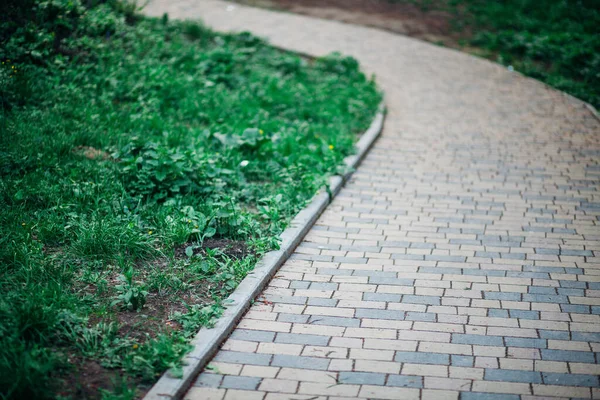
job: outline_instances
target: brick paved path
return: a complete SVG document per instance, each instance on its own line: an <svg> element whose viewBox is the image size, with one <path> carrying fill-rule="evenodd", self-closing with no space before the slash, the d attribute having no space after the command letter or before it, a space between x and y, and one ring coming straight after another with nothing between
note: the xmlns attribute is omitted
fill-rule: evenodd
<svg viewBox="0 0 600 400"><path fill-rule="evenodd" d="M398 399L526 399L534 396L551 397L600 398L600 258L600 230L598 224L600 213L600 124L581 103L496 65L450 50L373 29L231 5L215 0L155 0L147 12L159 15L168 10L171 17L201 18L219 30L248 30L271 39L277 45L318 55L336 50L356 56L386 91L389 113L384 133L354 176L264 292L265 303L255 304L211 363L216 369L201 374L186 399L316 399L367 398Z"/></svg>

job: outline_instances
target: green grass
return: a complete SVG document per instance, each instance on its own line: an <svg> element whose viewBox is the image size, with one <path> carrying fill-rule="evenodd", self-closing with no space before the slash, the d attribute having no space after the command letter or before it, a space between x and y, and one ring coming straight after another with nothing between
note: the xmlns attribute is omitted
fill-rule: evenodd
<svg viewBox="0 0 600 400"><path fill-rule="evenodd" d="M551 86L569 93L595 106L600 108L600 0L387 0L397 2L406 1L422 6L424 10L443 10L449 12L451 16L450 20L455 29L465 35L464 44L469 44L468 51L475 50L477 54L491 59L544 82Z"/></svg>
<svg viewBox="0 0 600 400"><path fill-rule="evenodd" d="M456 3L463 4L473 20L473 25L477 27L472 43L491 52L498 61L506 65L513 65L515 69L559 89L567 92L600 108L600 0L511 0L503 1L457 0Z"/></svg>
<svg viewBox="0 0 600 400"><path fill-rule="evenodd" d="M188 340L201 326L210 326L221 313L224 299L253 267L262 254L278 247L278 234L353 151L356 135L367 127L382 97L373 81L361 73L355 60L335 55L310 61L275 49L249 34L230 35L215 33L196 23L137 17L132 6L115 1L104 3L57 0L12 1L0 7L5 18L0 25L0 96L2 100L0 120L0 306L0 398L131 398L141 395L167 367L178 368L180 359L189 349ZM89 388L81 371L100 379L98 384Z"/></svg>

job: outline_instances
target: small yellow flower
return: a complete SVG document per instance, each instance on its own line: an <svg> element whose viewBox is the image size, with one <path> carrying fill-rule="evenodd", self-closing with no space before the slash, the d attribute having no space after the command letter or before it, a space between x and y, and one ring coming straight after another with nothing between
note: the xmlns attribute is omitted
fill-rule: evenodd
<svg viewBox="0 0 600 400"><path fill-rule="evenodd" d="M148 233L150 235L154 232L151 230L149 230Z"/></svg>
<svg viewBox="0 0 600 400"><path fill-rule="evenodd" d="M139 347L138 344L134 344L132 347L133 349L137 349Z"/></svg>
<svg viewBox="0 0 600 400"><path fill-rule="evenodd" d="M188 220L187 223L191 223L191 220Z"/></svg>
<svg viewBox="0 0 600 400"><path fill-rule="evenodd" d="M27 224L24 222L22 222L21 225L24 226Z"/></svg>
<svg viewBox="0 0 600 400"><path fill-rule="evenodd" d="M200 227L197 225L195 225L196 230L198 228Z"/></svg>
<svg viewBox="0 0 600 400"><path fill-rule="evenodd" d="M333 150L334 149L334 145L330 145L328 146L330 150Z"/></svg>
<svg viewBox="0 0 600 400"><path fill-rule="evenodd" d="M259 132L262 136L264 133L264 131L263 130L259 130Z"/></svg>

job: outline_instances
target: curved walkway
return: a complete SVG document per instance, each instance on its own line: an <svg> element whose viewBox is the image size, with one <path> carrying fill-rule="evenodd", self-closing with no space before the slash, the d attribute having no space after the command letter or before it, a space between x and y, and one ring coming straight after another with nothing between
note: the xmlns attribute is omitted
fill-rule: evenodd
<svg viewBox="0 0 600 400"><path fill-rule="evenodd" d="M384 133L356 173L264 292L265 302L254 305L211 363L214 368L201 374L186 399L323 399L360 398L403 399L526 399L533 396L550 397L600 398L600 259L596 258L600 251L600 122L578 101L489 62L415 40L369 28L238 6L215 0L155 0L146 11L160 16L165 10L173 18L200 18L217 30L247 30L271 40L275 45L316 55L337 51L355 56L385 90L389 112Z"/></svg>

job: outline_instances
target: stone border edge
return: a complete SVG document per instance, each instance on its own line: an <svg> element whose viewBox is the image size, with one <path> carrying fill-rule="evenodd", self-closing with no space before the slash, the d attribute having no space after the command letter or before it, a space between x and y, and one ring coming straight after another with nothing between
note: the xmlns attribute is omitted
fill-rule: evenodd
<svg viewBox="0 0 600 400"><path fill-rule="evenodd" d="M226 309L213 328L202 328L192 340L193 350L183 358L183 373L181 377L175 377L167 370L145 396L143 400L157 400L180 399L191 386L193 380L207 364L236 326L253 301L263 290L280 267L292 254L325 209L331 202L351 176L355 168L359 165L382 132L386 113L384 101L378 106L378 111L369 128L361 136L356 145L356 154L346 157L344 163L348 170L342 175L337 175L329 178L328 189L319 191L308 205L298 213L281 235L281 245L279 250L269 252L259 261L253 271L245 277L232 294L228 297Z"/></svg>

